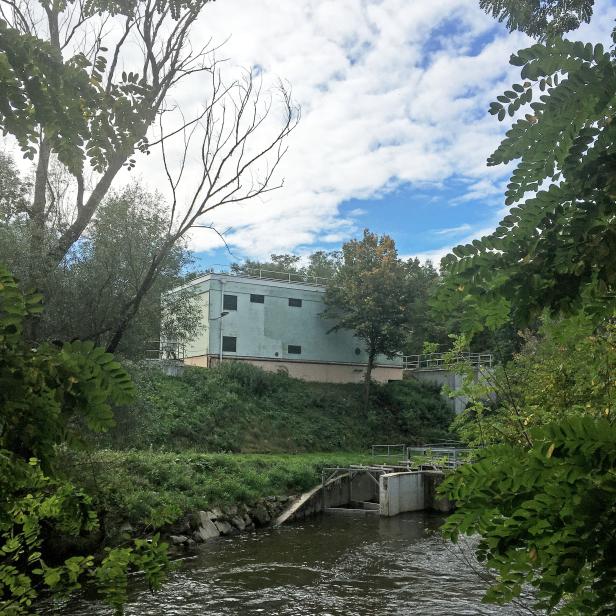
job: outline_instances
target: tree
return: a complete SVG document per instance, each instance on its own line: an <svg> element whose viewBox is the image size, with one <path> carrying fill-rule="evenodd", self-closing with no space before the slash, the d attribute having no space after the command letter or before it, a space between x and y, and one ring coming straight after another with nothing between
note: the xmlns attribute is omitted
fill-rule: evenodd
<svg viewBox="0 0 616 616"><path fill-rule="evenodd" d="M64 477L54 463L58 445L78 439L82 430L101 431L113 425L112 405L125 403L132 398L133 386L127 374L112 356L90 342L76 342L59 345L44 344L34 348L24 339L23 325L26 317L41 314L41 295L21 293L15 280L0 266L0 494L0 613L10 615L31 613L34 601L42 592L60 595L76 590L86 581L94 582L109 602L119 610L126 597L127 576L130 570L142 570L152 588L160 585L168 564L165 545L155 536L150 543L142 539L136 540L131 547L107 548L102 559L83 553L62 560L50 547L50 541L59 537L72 540L97 530L98 522L89 497Z"/></svg>
<svg viewBox="0 0 616 616"><path fill-rule="evenodd" d="M480 7L500 21L506 21L506 25L509 30L519 30L533 37L541 39L557 36L578 28L582 22L588 23L592 16L594 0L479 0Z"/></svg>
<svg viewBox="0 0 616 616"><path fill-rule="evenodd" d="M320 250L308 255L308 265L301 265L302 257L291 254L271 254L269 261L246 260L241 263L233 263L230 270L236 273L245 273L253 275L262 275L269 278L289 279L289 273L292 280L310 280L314 282L324 283L334 276L340 264L341 256L341 251L324 251Z"/></svg>
<svg viewBox="0 0 616 616"><path fill-rule="evenodd" d="M455 541L460 534L480 534L476 550L477 558L496 574L496 581L484 597L489 602L504 604L519 596L525 586L533 586L537 608L564 615L592 614L598 616L612 614L616 611L615 586L616 519L613 514L615 501L616 427L611 420L577 416L531 431L532 445L522 456L516 445L504 444L480 450L476 462L462 467L444 481L445 492L456 501L456 511L446 519L443 529L446 535Z"/></svg>
<svg viewBox="0 0 616 616"><path fill-rule="evenodd" d="M494 328L510 320L523 325L546 311L557 319L583 312L569 322L557 321L560 328L576 326L575 344L565 348L565 337L553 337L554 349L544 342L529 356L514 359L513 370L498 373L505 379L514 374L503 390L510 399L491 409L482 408L474 431L481 434L486 425L501 443L481 450L478 462L450 475L442 491L457 502L458 510L446 521L445 533L454 540L461 534L480 534L477 554L497 575L485 600L504 603L521 594L525 584L531 584L537 592L538 606L560 614L612 614L615 608L613 590L615 582L613 513L616 503L614 483L614 382L613 377L616 264L614 117L616 96L616 54L605 51L602 45L567 41L550 31L551 25L528 14L518 23L510 20L509 25L535 34L547 40L512 55L511 63L522 68L521 79L495 101L489 110L501 120L525 109L525 118L518 119L487 163L498 164L519 160L506 192L507 204L514 205L493 234L456 249L442 261L445 275L439 299L440 305L465 305L468 329L472 334L484 325ZM561 1L528 4L549 9L554 20L571 8L593 5ZM513 2L489 3L506 8L502 16L516 7ZM578 375L567 364L579 358ZM533 371L524 382L524 368ZM544 92L535 103L536 89Z"/></svg>
<svg viewBox="0 0 616 616"><path fill-rule="evenodd" d="M402 282L404 277L403 264L399 259L393 239L386 235L379 237L365 229L361 240L351 240L342 246L342 262L336 274L328 284L325 296L326 308L322 316L334 320L336 324L331 331L342 329L352 330L363 342L369 358L365 376L365 403L368 404L372 371L377 357L380 353L392 358L402 348L408 303L405 286Z"/></svg>
<svg viewBox="0 0 616 616"><path fill-rule="evenodd" d="M299 117L283 85L277 100L266 94L251 72L229 83L224 82L211 44L196 45L190 38L192 28L209 0L186 1L142 0L129 5L100 2L35 3L31 0L0 0L0 61L4 69L0 77L0 129L14 136L26 157L36 161L33 191L25 212L29 235L28 271L24 281L51 295L54 290L48 283L53 271L62 266L89 226L122 166L131 169L136 165L135 153L160 148L171 195L167 239L153 255L142 284L116 324L107 347L115 351L172 246L195 227L209 226L202 218L219 206L237 203L275 189L271 181L285 149L282 144ZM169 99L179 83L195 78L204 94L203 107L189 118ZM57 163L70 177L70 189L64 194L64 215L58 225L57 199L50 181L50 167ZM184 172L188 159L201 160L201 172L187 178ZM178 143L181 153L175 165L166 156L170 142ZM275 121L266 121L271 112L281 110Z"/></svg>
<svg viewBox="0 0 616 616"><path fill-rule="evenodd" d="M168 212L160 195L150 193L136 182L120 191L113 191L101 205L87 235L72 254L70 261L53 275L54 293L48 300L43 322L39 328L41 336L48 339L84 339L107 345L117 326L136 297L140 297L140 303L117 348L124 356L142 358L153 342L163 338L183 341L194 335L200 320L200 311L189 289L169 293L184 282L183 271L192 261L184 241L177 241L167 252L150 287L142 291L143 281L152 260L167 238ZM162 331L163 321L168 325L173 324L173 331Z"/></svg>
<svg viewBox="0 0 616 616"><path fill-rule="evenodd" d="M511 316L514 322L523 325L540 314L546 306L553 312L574 311L583 306L600 314L610 314L616 304L616 154L614 150L616 124L613 120L616 97L616 53L605 51L602 45L585 44L556 38L545 44L536 44L513 55L510 63L521 68L522 82L515 84L491 105L490 112L501 120L521 109L528 112L515 122L504 140L487 162L490 166L519 160L506 191L506 204L514 205L492 234L455 249L441 263L447 275L441 297L444 304L452 304L459 295L467 307L490 325L502 324ZM537 90L544 93L536 101Z"/></svg>

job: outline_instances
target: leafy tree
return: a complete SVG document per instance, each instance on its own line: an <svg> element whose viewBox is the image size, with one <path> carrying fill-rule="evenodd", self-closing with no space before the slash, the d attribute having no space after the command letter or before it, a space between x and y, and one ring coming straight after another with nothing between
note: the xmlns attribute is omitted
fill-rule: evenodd
<svg viewBox="0 0 616 616"><path fill-rule="evenodd" d="M112 605L119 609L125 600L127 574L132 567L143 571L152 587L159 587L167 565L166 546L155 537L151 543L137 539L132 547L107 549L100 563L90 554L77 554L63 560L50 548L50 540L59 536L73 539L97 529L98 521L88 496L63 477L54 464L57 445L78 438L81 428L100 432L113 424L112 405L127 402L132 396L133 386L127 374L112 356L90 342L74 342L59 346L44 344L34 349L24 340L23 325L26 317L41 314L41 295L23 294L15 281L4 268L0 268L0 491L3 497L0 503L0 613L9 615L30 613L34 608L32 604L43 591L58 595L76 590L87 580L93 581Z"/></svg>
<svg viewBox="0 0 616 616"><path fill-rule="evenodd" d="M398 257L394 241L388 236L379 237L365 229L361 240L351 240L342 246L342 262L336 274L329 283L325 296L326 309L322 316L334 320L336 324L331 330L345 329L352 330L363 342L369 358L365 376L365 402L368 403L372 371L377 357L380 353L392 358L402 348L408 304L405 285L400 283L404 278L403 264Z"/></svg>
<svg viewBox="0 0 616 616"><path fill-rule="evenodd" d="M616 220L614 216L616 192L616 154L614 150L616 90L616 55L601 46L553 38L549 43L534 45L511 56L511 63L521 67L521 82L515 84L492 104L490 111L501 120L522 110L528 112L515 122L504 140L488 161L489 165L505 164L518 160L506 193L506 203L513 206L493 234L456 248L442 261L446 274L442 297L443 304L455 303L459 295L472 314L491 326L504 323L511 316L516 323L524 324L540 314L545 306L554 311L575 311L582 305L601 314L611 314L616 300ZM537 101L537 90L543 92Z"/></svg>
<svg viewBox="0 0 616 616"><path fill-rule="evenodd" d="M537 607L550 613L607 615L616 612L616 600L613 590L615 581L616 520L613 514L615 501L616 427L610 419L577 416L531 431L532 446L521 456L519 446L508 444L497 445L478 451L479 461L464 466L447 478L443 485L447 493L456 501L457 509L446 521L442 530L455 542L460 534L480 534L480 539L476 552L479 559L496 574L496 581L485 596L487 601L503 604L520 595L526 584L534 589Z"/></svg>
<svg viewBox="0 0 616 616"><path fill-rule="evenodd" d="M592 16L594 0L479 0L480 7L500 21L506 21L506 25L509 30L519 30L533 37L542 38L557 36L578 28L582 22L588 23Z"/></svg>
<svg viewBox="0 0 616 616"><path fill-rule="evenodd" d="M444 492L457 501L458 509L445 525L445 531L454 541L461 534L480 534L478 556L497 574L486 600L504 603L519 595L528 582L536 589L539 607L562 614L614 614L614 539L613 514L616 503L614 484L615 429L613 399L614 320L616 271L614 205L616 174L613 121L616 89L615 53L605 51L602 45L562 40L555 33L566 28L556 21L571 9L587 21L583 8L593 3L529 3L537 10L548 8L548 23L529 14L508 24L546 39L513 55L510 62L521 67L522 83L516 83L493 103L490 111L501 120L523 109L525 117L516 121L488 164L518 162L506 191L507 205L514 205L493 234L457 248L442 261L445 272L439 303L466 306L465 329L472 334L485 324L495 328L511 319L515 324L525 324L547 311L559 319L544 326L545 338L532 349L533 339L511 365L496 373L506 386L483 388L505 394L491 406L484 402L473 409L475 425L466 422L467 435L504 443L482 449L478 462L455 473L444 483ZM516 8L513 2L488 3L506 8L501 16ZM561 315L574 315L583 310L583 314L562 322Z"/></svg>
<svg viewBox="0 0 616 616"><path fill-rule="evenodd" d="M283 142L296 123L299 115L282 87L278 101L283 110L278 127L264 121L274 106L249 73L230 83L223 83L213 47L197 45L190 37L195 23L210 0L139 0L133 3L75 2L38 3L33 0L0 0L0 129L14 137L25 157L34 161L35 169L32 191L24 212L29 250L22 281L41 290L47 298L56 290L50 283L54 271L61 269L86 232L122 167L134 168L137 153L149 153L152 147L160 148L163 162L161 172L168 180L170 196L167 234L143 279L146 287L151 285L168 253L193 227L212 227L202 218L221 205L238 203L276 188L272 180L285 150ZM203 106L191 117L169 100L179 83L194 79L204 93ZM135 296L118 322L107 345L111 352L117 348L136 313L141 298ZM69 177L61 210L50 178L55 164ZM190 174L184 173L187 160L201 160L201 168ZM180 147L180 154L172 159L166 153L170 142ZM29 337L38 338L32 326Z"/></svg>
<svg viewBox="0 0 616 616"><path fill-rule="evenodd" d="M341 256L340 251L324 251L320 250L308 255L308 263L304 267L301 256L290 254L271 254L269 261L246 260L241 263L232 263L231 271L238 273L258 274L259 270L263 276L288 280L290 274L292 280L311 280L322 278L319 282L324 283L329 278L334 276L340 264Z"/></svg>

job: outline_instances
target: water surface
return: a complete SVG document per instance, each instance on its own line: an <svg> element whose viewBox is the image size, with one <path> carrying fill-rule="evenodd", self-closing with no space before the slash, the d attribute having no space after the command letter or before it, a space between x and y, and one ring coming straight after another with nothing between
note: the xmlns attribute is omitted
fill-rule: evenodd
<svg viewBox="0 0 616 616"><path fill-rule="evenodd" d="M442 518L422 514L405 514L392 518L323 516L298 524L220 539L204 545L196 558L183 561L179 570L173 573L161 592L152 594L136 579L125 614L131 616L204 616L259 615L302 616L435 615L444 616L510 615L528 613L512 607L489 606L480 604L485 585L457 548L443 541L436 531ZM112 614L102 603L82 597L43 613L91 616Z"/></svg>

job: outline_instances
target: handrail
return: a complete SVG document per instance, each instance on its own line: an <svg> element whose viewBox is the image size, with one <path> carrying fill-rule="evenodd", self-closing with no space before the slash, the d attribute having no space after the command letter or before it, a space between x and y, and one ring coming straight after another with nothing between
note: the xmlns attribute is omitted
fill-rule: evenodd
<svg viewBox="0 0 616 616"><path fill-rule="evenodd" d="M145 343L155 348L149 348L145 350L146 359L153 360L162 360L183 362L185 358L185 344L177 341L155 340L157 341L148 341Z"/></svg>
<svg viewBox="0 0 616 616"><path fill-rule="evenodd" d="M463 353L456 356L452 359L445 353L437 353L403 356L403 369L408 370L447 370L450 363L470 363L472 367L481 368L491 368L493 364L493 357L491 353L486 352L480 353Z"/></svg>

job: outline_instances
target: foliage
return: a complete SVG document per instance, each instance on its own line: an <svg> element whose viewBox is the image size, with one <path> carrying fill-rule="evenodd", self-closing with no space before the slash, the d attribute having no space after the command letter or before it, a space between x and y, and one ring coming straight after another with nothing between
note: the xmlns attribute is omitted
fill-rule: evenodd
<svg viewBox="0 0 616 616"><path fill-rule="evenodd" d="M116 410L117 427L97 438L98 446L126 449L152 448L176 451L191 450L215 452L260 452L361 451L377 441L420 443L446 433L453 416L436 388L413 381L374 385L370 408L363 410L361 386L356 384L309 383L280 374L269 373L245 363L229 362L210 369L186 368L182 377L169 377L147 366L133 365L130 369L137 388L137 397L129 407Z"/></svg>
<svg viewBox="0 0 616 616"><path fill-rule="evenodd" d="M455 370L464 376L463 386L454 393L468 399L466 409L454 419L453 428L464 441L474 446L505 442L527 446L530 442L529 430L571 416L602 416L610 406L614 391L613 371L616 360L616 330L611 322L597 329L588 316L582 313L569 317L554 319L546 315L537 333L524 332L525 344L509 361L498 364L491 369L482 369L477 380L475 367L456 361ZM451 360L466 348L466 338L456 340L450 355Z"/></svg>
<svg viewBox="0 0 616 616"><path fill-rule="evenodd" d="M321 471L324 466L346 466L357 463L369 464L375 462L370 453L233 454L211 454L187 450L180 452L166 452L147 450L118 451L102 449L88 455L78 452L71 453L64 462L77 483L92 493L96 508L108 512L107 525L118 527L127 520L136 527L158 528L175 523L188 514L212 507L244 503L251 504L265 496L298 494L312 488L321 481ZM84 464L92 471L83 473Z"/></svg>
<svg viewBox="0 0 616 616"><path fill-rule="evenodd" d="M141 184L134 183L119 191L113 191L102 204L91 226L87 237L82 240L66 267L53 274L55 292L49 297L44 322L38 330L43 338L62 339L80 338L93 340L98 344L107 344L118 323L139 292L149 268L165 241L168 228L168 212L160 195L149 193ZM117 352L129 357L144 358L146 349L152 348L152 342L166 336L181 341L194 335L199 326L201 314L190 290L169 293L184 282L183 270L191 263L190 255L183 241L178 241L168 252L158 267L158 273L150 287L143 296L138 309L123 337Z"/></svg>
<svg viewBox="0 0 616 616"><path fill-rule="evenodd" d="M406 285L400 283L404 280L403 264L398 257L394 241L388 236L379 237L366 229L361 240L351 240L342 246L342 263L336 275L328 285L324 300L327 307L322 316L334 321L335 325L332 330L345 329L353 331L364 344L368 357L368 364L365 377L367 402L372 369L378 354L392 357L401 350L405 330L408 302Z"/></svg>
<svg viewBox="0 0 616 616"><path fill-rule="evenodd" d="M302 265L300 256L289 254L272 254L269 261L246 260L241 263L234 263L230 266L232 271L238 273L244 272L253 275L260 269L265 277L287 279L290 274L292 280L301 280L317 278L324 279L319 281L323 283L335 275L340 265L341 251L325 251L319 250L307 256L307 265Z"/></svg>
<svg viewBox="0 0 616 616"><path fill-rule="evenodd" d="M45 296L46 309L37 325L37 338L56 340L89 339L100 345L106 345L126 312L132 309L136 297L140 297L139 305L122 338L117 350L126 357L143 358L147 349L156 348L152 343L163 338L183 341L195 334L199 327L201 312L190 288L170 293L185 281L184 270L193 263L184 241L180 239L166 251L148 288L141 295L141 289L153 261L168 237L169 209L159 194L149 192L140 183L134 182L120 190L111 192L98 209L85 237L80 241L63 265L48 276L47 285L52 291ZM16 171L11 157L0 157L0 253L14 272L28 280L28 271L36 257L30 253L30 230L25 217L27 183ZM59 171L50 175L50 181L61 185L64 181ZM17 207L10 207L2 201L3 192ZM61 201L61 190L57 190L57 198Z"/></svg>
<svg viewBox="0 0 616 616"><path fill-rule="evenodd" d="M609 418L571 417L532 431L533 446L521 456L518 446L511 445L492 446L480 453L478 462L464 466L447 478L442 487L443 492L456 501L459 508L445 521L444 532L455 541L460 534L478 533L481 537L477 550L478 558L496 574L496 582L487 593L486 600L503 604L520 595L525 584L531 584L536 589L537 607L561 614L613 614L616 609L614 586L616 579L616 524L613 512L616 495L616 429L612 421L613 407Z"/></svg>
<svg viewBox="0 0 616 616"><path fill-rule="evenodd" d="M4 614L25 614L31 611L33 602L42 591L60 594L76 590L86 579L98 579L102 571L112 571L116 583L101 587L111 604L119 609L124 598L121 585L129 569L150 563L149 581L157 586L166 563L165 545L154 541L151 548L140 545L125 550L127 555L122 566L114 565L115 551L110 551L99 566L90 554L73 556L62 561L48 546L54 536L76 536L96 530L98 522L87 495L55 470L55 447L58 443L75 440L83 428L100 431L112 424L111 405L126 403L133 394L133 386L125 370L108 354L91 343L73 342L61 346L43 345L33 349L23 339L23 325L25 317L41 314L40 295L21 293L16 282L5 269L0 268L0 492L3 497L0 503L0 611Z"/></svg>
<svg viewBox="0 0 616 616"><path fill-rule="evenodd" d="M536 44L513 55L510 63L521 68L521 82L515 84L492 104L490 111L501 120L522 110L526 116L517 120L489 161L490 166L518 161L506 193L507 205L523 201L511 209L492 234L455 249L442 261L446 274L440 300L443 307L461 300L469 315L477 315L475 324L500 325L510 317L518 324L527 323L546 307L553 311L574 311L582 307L600 316L611 313L616 295L616 230L614 217L616 192L616 154L614 147L616 125L613 121L616 102L616 56L601 45L554 39L545 44Z"/></svg>
<svg viewBox="0 0 616 616"><path fill-rule="evenodd" d="M557 36L578 28L582 22L589 23L593 10L594 0L479 0L480 7L500 21L506 21L506 26L510 31L519 30L529 35L540 39Z"/></svg>

